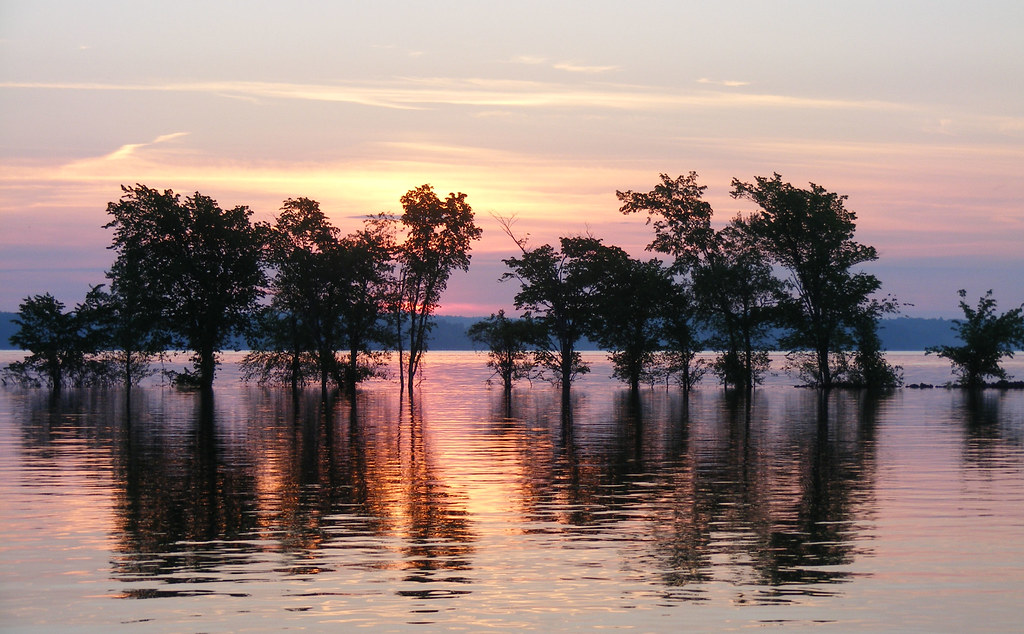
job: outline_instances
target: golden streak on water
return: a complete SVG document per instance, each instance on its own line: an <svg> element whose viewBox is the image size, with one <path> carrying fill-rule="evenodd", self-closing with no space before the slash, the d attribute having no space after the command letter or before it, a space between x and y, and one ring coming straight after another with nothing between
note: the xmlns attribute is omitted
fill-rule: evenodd
<svg viewBox="0 0 1024 634"><path fill-rule="evenodd" d="M71 390L56 401L40 391L0 390L0 614L11 629L100 629L125 625L158 631L352 627L395 629L543 629L633 628L648 631L830 623L842 630L970 628L982 622L995 631L1017 627L1024 565L1024 392L990 392L975 400L948 390L905 390L875 398L836 390L822 411L815 392L790 387L791 379L776 375L745 404L707 383L686 402L674 391L644 389L637 404L608 376L608 366L595 354L595 371L574 390L572 416L564 420L556 391L542 384L519 388L510 404L483 383L488 374L481 354L431 352L416 402L411 406L391 382L365 385L354 403L338 398L324 405L315 389L296 403L279 390L241 385L230 353L217 382L213 422L199 419L198 396L155 385L137 391L127 414L121 393ZM906 354L892 360L905 366L909 380L940 383L948 368L934 357Z"/></svg>

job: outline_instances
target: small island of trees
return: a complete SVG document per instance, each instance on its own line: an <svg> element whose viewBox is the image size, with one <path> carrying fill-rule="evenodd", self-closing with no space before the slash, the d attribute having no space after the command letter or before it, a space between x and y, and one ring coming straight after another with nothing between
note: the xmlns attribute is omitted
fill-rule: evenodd
<svg viewBox="0 0 1024 634"><path fill-rule="evenodd" d="M311 198L286 199L273 224L254 222L249 207L223 208L199 192L187 197L137 184L107 206L115 259L103 284L92 287L83 302L69 310L49 293L26 298L19 308L13 342L30 354L2 370L2 382L51 388L122 384L129 393L168 350L192 351L191 367L173 376L176 386L211 391L219 354L234 337L244 336L250 350L241 363L244 379L299 390L311 384L352 393L366 379L384 376L389 356L397 352L400 390L412 397L440 299L453 272L470 268L472 245L482 234L463 192L440 198L429 184L414 188L401 197L402 215L369 215L357 230L344 235ZM496 217L519 253L506 259L503 279L520 285L513 302L522 317L508 317L503 310L469 328L469 336L488 351L489 364L508 393L517 380L543 378L560 386L566 399L574 380L589 371L578 349L585 338L609 353L614 375L635 392L644 384L676 384L686 394L710 372L728 389L748 392L764 380L770 350L785 350L789 369L812 387L888 388L902 384L901 370L885 361L878 333L879 319L898 310L894 298L879 296L881 281L859 267L879 258L875 249L854 240L856 216L841 196L814 184L799 189L776 175L732 182L732 197L753 202L758 209L716 227L696 172L672 178L665 174L650 192L617 191L623 215L643 214L654 235L646 249L656 257L639 259L593 235L562 236L556 244L534 245L514 231L514 217ZM1024 343L1024 306L997 316L991 290L974 309L961 300L966 321L956 323L963 345L928 349L950 360L964 387L983 387L985 378L1009 379L998 363ZM717 353L710 362L698 355L709 348Z"/></svg>

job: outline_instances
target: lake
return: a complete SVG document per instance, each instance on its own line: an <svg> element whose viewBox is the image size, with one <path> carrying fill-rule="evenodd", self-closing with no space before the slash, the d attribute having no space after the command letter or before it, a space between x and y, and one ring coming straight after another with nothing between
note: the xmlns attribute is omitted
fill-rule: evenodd
<svg viewBox="0 0 1024 634"><path fill-rule="evenodd" d="M295 630L466 631L536 630L727 631L760 627L904 631L1019 631L1024 617L1024 391L899 390L876 397L838 390L823 399L778 373L748 401L732 398L708 380L686 401L676 390L646 389L634 400L613 380L603 355L588 353L595 370L574 388L571 412L562 413L557 391L543 384L523 385L507 403L498 387L489 387L483 354L432 351L414 405L399 396L396 382L369 382L354 399L322 402L316 389L294 401L287 392L240 383L235 353L226 355L211 408L201 407L197 396L154 384L134 392L129 407L119 391L70 390L54 400L45 391L0 388L0 630L23 632L223 632ZM948 363L919 353L893 353L909 383L948 381ZM1017 378L1024 376L1021 359L1006 364ZM5 351L0 366L17 357Z"/></svg>

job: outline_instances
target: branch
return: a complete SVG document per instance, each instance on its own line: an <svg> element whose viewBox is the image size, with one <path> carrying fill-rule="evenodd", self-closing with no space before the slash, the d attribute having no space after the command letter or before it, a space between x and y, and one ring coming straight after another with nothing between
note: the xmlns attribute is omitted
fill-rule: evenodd
<svg viewBox="0 0 1024 634"><path fill-rule="evenodd" d="M501 216L495 213L491 213L491 216L497 221L503 232L511 238L524 254L528 252L527 246L529 234L527 234L521 238L516 237L512 230L512 226L516 220L515 215L509 216Z"/></svg>

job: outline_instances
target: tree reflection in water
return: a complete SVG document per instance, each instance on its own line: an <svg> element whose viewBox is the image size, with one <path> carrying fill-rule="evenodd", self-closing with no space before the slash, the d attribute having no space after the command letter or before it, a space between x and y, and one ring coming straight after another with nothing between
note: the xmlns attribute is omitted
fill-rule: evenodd
<svg viewBox="0 0 1024 634"><path fill-rule="evenodd" d="M34 438L26 439L61 460L46 431L71 420L95 445L109 450L116 509L114 576L129 587L124 596L146 597L224 592L223 581L255 582L331 574L336 582L348 571L391 576L396 594L425 599L472 591L481 534L506 540L538 539L536 557L558 557L542 550L556 544L618 550L622 578L649 584L670 600L704 600L711 583L740 588L736 600L784 601L789 594L815 594L850 577L849 566L863 550L863 524L870 520L875 471L875 425L887 398L835 391L822 401L814 391L756 391L750 398L717 392L683 396L662 391L620 392L608 401L577 394L571 408L561 409L556 390L484 394L482 415L452 422L430 417L421 404L399 400L391 390L362 391L353 399L321 399L318 390L298 396L252 388L238 397L205 403L198 394L138 390L127 411L118 397L71 391L57 404L39 398L32 410ZM510 472L483 474L508 488L509 525L493 527L468 503L465 484L451 478L460 467L450 448L510 459ZM984 406L968 426L985 430L989 416ZM230 595L247 592L243 584L230 586Z"/></svg>
<svg viewBox="0 0 1024 634"><path fill-rule="evenodd" d="M424 441L420 414L407 407L398 416L388 400L364 394L352 401L320 398L318 393L304 394L298 402L281 393L261 392L243 422L220 425L216 409L196 401L196 415L172 421L150 417L144 406L135 407L117 448L118 515L121 556L115 562L115 574L123 581L137 581L145 577L169 583L204 581L221 581L227 569L236 568L251 582L253 573L268 575L311 575L347 566L405 570L407 581L428 582L441 572L468 570L473 538L467 513L436 472L428 444ZM463 582L462 576L446 574L436 580Z"/></svg>
<svg viewBox="0 0 1024 634"><path fill-rule="evenodd" d="M761 601L793 593L826 592L819 585L845 581L851 574L843 569L858 553L852 539L867 513L874 478L875 420L885 398L836 391L820 400L815 392L799 392L787 403L782 420L774 419L768 397L756 391L751 398L730 394L686 398L649 393L638 397L622 390L607 419L551 419L549 407L538 406L533 394L521 394L492 407L492 434L519 441L517 449L524 473L520 478L521 515L538 528L524 527L524 532L558 532L568 535L599 535L643 548L630 548L622 566L635 578L647 579L665 587L666 596L679 599L701 599L702 584L714 581L771 588L760 596Z"/></svg>
<svg viewBox="0 0 1024 634"><path fill-rule="evenodd" d="M638 397L599 377L572 392L571 408L563 410L558 389L523 386L506 399L503 390L485 390L477 358L454 354L435 366L412 408L390 384L364 385L353 400L265 390L227 382L204 407L200 395L153 387L134 389L129 406L122 391L68 389L58 397L34 390L0 390L0 442L8 611L25 628L146 622L167 630L258 629L265 622L321 630L337 624L395 629L428 622L438 627L635 627L643 630L758 625L834 619L848 630L914 623L933 629L987 622L1011 630L1017 616L1024 453L1024 400L1017 391L905 390L873 398L836 389L822 400L815 391L768 385L745 399L708 387L684 397L671 389L642 390ZM36 606L42 588L48 600Z"/></svg>

